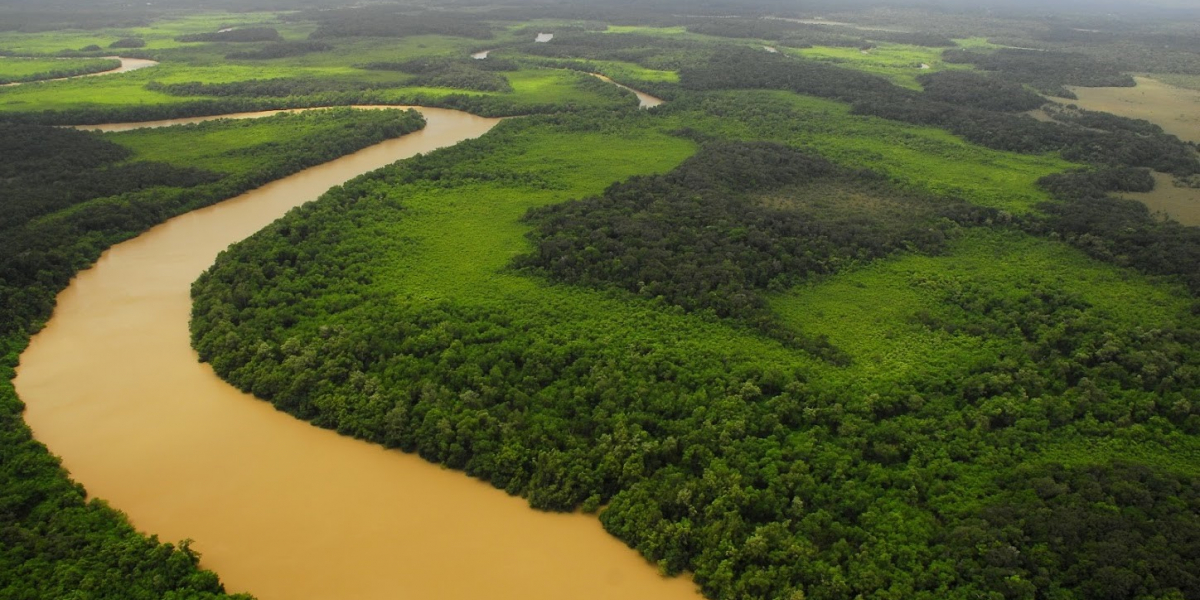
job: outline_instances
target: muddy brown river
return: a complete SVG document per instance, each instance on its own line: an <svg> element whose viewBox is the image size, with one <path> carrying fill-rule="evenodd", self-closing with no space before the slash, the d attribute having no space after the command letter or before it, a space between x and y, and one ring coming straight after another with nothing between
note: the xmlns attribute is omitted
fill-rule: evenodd
<svg viewBox="0 0 1200 600"><path fill-rule="evenodd" d="M665 579L643 558L603 531L595 516L540 513L489 485L406 454L340 436L295 419L225 384L190 348L187 329L190 283L211 264L218 252L332 186L393 161L484 134L498 121L446 110L426 109L427 129L302 172L223 203L180 216L111 249L60 294L54 315L22 356L15 386L28 407L24 417L37 435L91 493L126 513L138 529L167 540L193 539L204 566L217 570L230 591L249 592L264 600L339 599L546 599L698 599L694 584L686 578Z"/></svg>

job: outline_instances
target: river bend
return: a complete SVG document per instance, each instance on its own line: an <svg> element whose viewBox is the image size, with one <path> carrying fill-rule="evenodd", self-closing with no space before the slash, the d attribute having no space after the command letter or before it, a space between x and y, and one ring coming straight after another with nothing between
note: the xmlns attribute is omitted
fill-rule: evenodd
<svg viewBox="0 0 1200 600"><path fill-rule="evenodd" d="M33 431L91 493L125 512L137 528L166 540L193 539L205 566L218 572L230 591L249 591L263 600L339 599L522 600L698 599L694 584L686 578L666 579L632 550L604 532L594 516L540 513L489 485L407 455L311 426L229 386L198 360L188 341L189 285L230 244L245 238L292 208L353 177L400 159L487 133L498 121L441 109L420 109L429 122L424 130L309 169L220 204L179 216L111 249L60 294L54 314L23 355L15 383Z"/></svg>

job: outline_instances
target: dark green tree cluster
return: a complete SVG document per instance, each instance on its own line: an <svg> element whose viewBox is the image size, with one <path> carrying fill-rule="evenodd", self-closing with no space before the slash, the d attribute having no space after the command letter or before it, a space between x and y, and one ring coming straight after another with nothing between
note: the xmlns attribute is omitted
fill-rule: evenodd
<svg viewBox="0 0 1200 600"><path fill-rule="evenodd" d="M108 48L117 49L133 49L145 47L146 43L144 39L140 38L123 38L109 44Z"/></svg>
<svg viewBox="0 0 1200 600"><path fill-rule="evenodd" d="M357 91L377 89L384 85L376 83L345 81L336 79L316 78L277 78L273 79L254 79L223 83L188 82L165 84L153 81L146 84L147 89L176 96L240 97L247 98L276 98L310 96L325 94L352 94Z"/></svg>
<svg viewBox="0 0 1200 600"><path fill-rule="evenodd" d="M1089 118L1086 124L1040 122L1030 117L938 100L939 95L950 98L966 95L957 86L939 89L937 77L933 90L919 93L899 87L880 77L830 65L736 48L717 52L704 67L683 69L680 76L683 87L693 90L738 89L781 89L852 103L854 113L876 116L909 123L943 128L970 141L994 149L1026 153L1060 152L1068 160L1097 165L1143 167L1184 176L1200 172L1200 160L1191 146L1170 135L1152 132L1134 120L1117 118ZM1009 111L1029 106L1033 99L1014 94L1003 103ZM950 76L946 81L969 84L978 89L979 78Z"/></svg>
<svg viewBox="0 0 1200 600"><path fill-rule="evenodd" d="M480 91L503 92L512 92L512 86L500 71L516 71L519 67L511 61L495 60L456 59L440 57L429 57L410 60L400 63L377 62L364 65L366 69L377 70L398 71L415 75L407 84L417 86L445 87Z"/></svg>
<svg viewBox="0 0 1200 600"><path fill-rule="evenodd" d="M995 149L1026 153L1058 152L1068 160L1096 165L1144 167L1181 176L1200 172L1200 162L1191 146L1168 134L1146 135L1130 131L1123 127L1108 131L1087 128L1072 124L1039 122L1028 116L993 112L932 101L921 98L911 98L892 102L876 99L854 103L855 113L882 117L903 122L940 127L978 144Z"/></svg>
<svg viewBox="0 0 1200 600"><path fill-rule="evenodd" d="M113 59L100 59L72 68L58 67L46 72L14 77L0 75L0 85L12 83L25 83L50 79L66 78L108 71L121 67L121 61Z"/></svg>
<svg viewBox="0 0 1200 600"><path fill-rule="evenodd" d="M806 280L902 250L936 252L946 240L945 201L929 197L918 197L891 189L886 179L874 173L839 169L824 159L775 143L712 143L668 175L638 178L612 186L601 196L554 205L532 212L526 219L539 226L532 235L536 252L517 259L517 265L572 283L600 287L615 286L650 299L659 298L690 311L704 310L753 324L790 343L796 343L832 360L843 360L827 345L799 339L774 323L761 292L789 288ZM811 208L816 199L803 197L819 183L843 191L854 188L879 199L893 210L864 208L852 216L823 214ZM776 196L772 205L765 196Z"/></svg>
<svg viewBox="0 0 1200 600"><path fill-rule="evenodd" d="M274 42L282 39L277 30L271 27L246 27L244 28L234 28L213 32L182 35L174 39L180 42L233 42L238 43L261 42Z"/></svg>
<svg viewBox="0 0 1200 600"><path fill-rule="evenodd" d="M798 60L789 57L743 48L727 48L715 53L702 65L680 70L680 77L683 88L700 91L728 89L785 89L799 93L849 102L878 97L893 101L913 97L917 93L898 87L881 77L816 61Z"/></svg>
<svg viewBox="0 0 1200 600"><path fill-rule="evenodd" d="M1044 92L1062 97L1073 98L1073 94L1063 86L1071 85L1089 87L1131 87L1135 85L1133 78L1113 65L1080 53L1003 48L992 52L981 52L963 49L952 49L943 53L943 60L950 63L971 64L983 70L995 72L1010 80L1030 85Z"/></svg>
<svg viewBox="0 0 1200 600"><path fill-rule="evenodd" d="M771 40L784 38L804 28L802 24L787 21L779 19L721 18L702 20L687 25L687 30L693 33L723 37Z"/></svg>
<svg viewBox="0 0 1200 600"><path fill-rule="evenodd" d="M1115 191L1136 192L1148 192L1154 189L1155 181L1149 170L1129 167L1114 167L1110 168L1090 169L1058 173L1042 178L1038 184L1059 199L1092 199L1101 197L1107 193Z"/></svg>
<svg viewBox="0 0 1200 600"><path fill-rule="evenodd" d="M958 565L994 589L1004 590L1010 596L1056 597L1069 595L1089 599L1164 597L1189 598L1200 590L1200 574L1190 567L1200 549L1200 526L1194 517L1200 510L1200 479L1168 477L1137 464L1118 464L1067 469L1054 464L1020 469L996 482L1001 492L970 521L944 534L951 549L962 558ZM1056 581L1046 573L1065 573L1064 581ZM1038 549L1032 552L1019 552L1024 545ZM1169 589L1179 593L1162 593Z"/></svg>
<svg viewBox="0 0 1200 600"><path fill-rule="evenodd" d="M597 60L612 60L638 63L649 68L674 70L689 64L701 64L711 52L711 47L703 43L686 40L676 40L640 34L620 33L568 32L556 35L549 43L529 44L521 48L522 53L545 58Z"/></svg>
<svg viewBox="0 0 1200 600"><path fill-rule="evenodd" d="M933 101L999 112L1021 112L1036 109L1046 103L1045 99L1017 83L976 73L963 71L944 71L918 76L918 82L924 87L924 95Z"/></svg>
<svg viewBox="0 0 1200 600"><path fill-rule="evenodd" d="M1081 109L1074 105L1048 104L1042 108L1048 115L1057 121L1077 125L1082 127L1112 132L1126 132L1148 137L1154 137L1163 136L1165 132L1160 126L1143 119L1134 119L1115 115L1106 112Z"/></svg>
<svg viewBox="0 0 1200 600"><path fill-rule="evenodd" d="M0 231L22 226L37 217L55 212L88 200L156 187L188 188L217 181L219 175L204 170L148 161L123 162L130 154L126 148L81 131L0 122L0 198L4 199L5 210L0 216Z"/></svg>
<svg viewBox="0 0 1200 600"><path fill-rule="evenodd" d="M1046 222L1036 221L1030 224L1031 230L1040 233L1053 232L1095 258L1149 273L1179 277L1195 294L1200 294L1200 229L1182 225L1175 221L1164 221L1152 216L1145 205L1137 201L1109 196L1105 192L1117 190L1132 183L1133 191L1145 190L1145 184L1137 184L1138 175L1133 181L1110 172L1072 173L1045 178L1041 183L1055 194L1057 202L1044 204L1041 208L1048 218Z"/></svg>
<svg viewBox="0 0 1200 600"><path fill-rule="evenodd" d="M234 52L226 55L226 59L237 60L265 60L299 56L311 53L332 50L332 46L324 42L310 41L285 41L268 44L259 49Z"/></svg>

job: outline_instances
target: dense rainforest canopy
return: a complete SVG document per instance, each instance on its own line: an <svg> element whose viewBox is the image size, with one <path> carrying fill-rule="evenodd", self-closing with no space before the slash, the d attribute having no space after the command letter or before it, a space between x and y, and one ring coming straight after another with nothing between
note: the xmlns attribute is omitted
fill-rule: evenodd
<svg viewBox="0 0 1200 600"><path fill-rule="evenodd" d="M7 374L73 274L115 243L166 219L422 125L416 113L334 110L106 136L50 126L283 108L410 102L512 117L480 139L389 166L337 188L227 251L193 287L192 342L221 377L303 420L463 470L546 510L597 512L605 528L670 574L690 572L708 598L1178 599L1200 597L1200 233L1117 194L1153 190L1157 171L1186 184L1200 174L1197 147L1153 123L1067 105L1079 86L1131 86L1134 71L1200 78L1200 56L1185 22L1115 22L1062 14L1048 24L1027 15L893 8L838 14L833 4L789 8L765 3L734 16L727 6L664 2L636 6L519 4L444 11L400 4L163 19L154 9L56 14L26 9L0 37L2 54L92 60L118 49L161 62L125 76L0 88L0 341ZM88 500L21 422L22 405L8 382L0 389L5 425L0 457L0 596L19 598L217 598L223 588L189 548L142 537L102 501ZM596 72L670 102L639 112L631 94L589 75Z"/></svg>

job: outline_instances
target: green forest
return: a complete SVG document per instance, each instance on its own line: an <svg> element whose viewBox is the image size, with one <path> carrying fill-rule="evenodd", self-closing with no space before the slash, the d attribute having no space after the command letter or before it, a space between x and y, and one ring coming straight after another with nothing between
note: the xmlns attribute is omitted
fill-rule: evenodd
<svg viewBox="0 0 1200 600"><path fill-rule="evenodd" d="M106 249L172 217L425 126L415 111L352 109L351 104L419 104L507 118L485 135L350 179L227 250L192 287L191 344L222 379L300 420L455 469L528 501L533 510L588 513L665 575L689 574L705 597L716 599L915 599L1179 600L1200 597L1200 231L1121 195L1154 190L1156 172L1185 184L1200 175L1198 144L1149 121L1079 108L1074 89L1133 86L1137 76L1200 76L1200 30L1168 9L1117 22L1066 9L1048 23L1030 13L824 4L693 7L681 0L631 7L600 4L335 7L281 3L259 13L106 8L78 13L0 8L0 77L16 82L84 74L115 52L159 62L137 72L0 87L0 347L9 381L25 346L52 314L56 294ZM0 598L229 598L186 541L165 543L135 531L119 511L74 482L22 421L23 403L9 382L0 387ZM58 127L313 107L324 109L110 134ZM591 73L667 100L640 110L633 94Z"/></svg>

